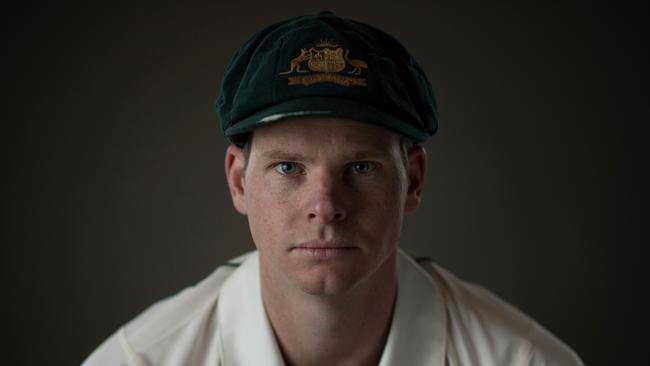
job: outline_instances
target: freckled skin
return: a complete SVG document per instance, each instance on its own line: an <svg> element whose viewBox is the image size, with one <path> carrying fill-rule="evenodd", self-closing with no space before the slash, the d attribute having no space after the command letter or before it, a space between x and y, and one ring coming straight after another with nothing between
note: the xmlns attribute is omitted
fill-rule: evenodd
<svg viewBox="0 0 650 366"><path fill-rule="evenodd" d="M239 211L247 215L252 236L260 254L260 267L262 278L273 286L282 283L312 295L342 295L370 278L386 276L394 271L395 256L407 197L408 182L406 169L400 155L399 136L385 129L354 121L335 118L311 118L307 119L292 119L255 129L248 163L242 179L243 194L235 204ZM336 241L355 248L351 254L331 259L315 258L297 254L292 248L301 243L315 241ZM295 163L299 168L295 174L283 174L277 165L285 161ZM372 166L372 171L359 173L353 165L358 161L370 163L360 167ZM284 156L297 159L283 161Z"/></svg>

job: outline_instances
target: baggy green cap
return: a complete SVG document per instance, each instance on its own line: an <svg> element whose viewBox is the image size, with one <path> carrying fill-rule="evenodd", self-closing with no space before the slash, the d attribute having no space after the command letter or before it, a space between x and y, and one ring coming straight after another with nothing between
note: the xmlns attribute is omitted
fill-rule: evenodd
<svg viewBox="0 0 650 366"><path fill-rule="evenodd" d="M437 106L428 80L422 69L399 41L382 31L368 25L336 16L330 12L322 12L317 15L296 17L270 26L255 34L236 52L225 72L216 106L223 132L231 142L240 145L244 136L258 126L287 118L313 116L343 117L384 127L418 142L424 141L436 132L438 123Z"/></svg>

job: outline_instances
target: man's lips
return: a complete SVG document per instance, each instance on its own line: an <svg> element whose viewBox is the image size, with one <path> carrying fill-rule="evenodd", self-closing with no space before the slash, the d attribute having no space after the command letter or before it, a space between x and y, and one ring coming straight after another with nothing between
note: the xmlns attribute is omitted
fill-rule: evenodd
<svg viewBox="0 0 650 366"><path fill-rule="evenodd" d="M348 245L341 241L308 241L296 245L291 248L292 250L297 248L304 249L351 249L356 247Z"/></svg>
<svg viewBox="0 0 650 366"><path fill-rule="evenodd" d="M311 241L298 244L292 247L290 251L299 254L314 257L319 257L323 258L336 257L355 253L360 248L347 245L345 243L338 241Z"/></svg>

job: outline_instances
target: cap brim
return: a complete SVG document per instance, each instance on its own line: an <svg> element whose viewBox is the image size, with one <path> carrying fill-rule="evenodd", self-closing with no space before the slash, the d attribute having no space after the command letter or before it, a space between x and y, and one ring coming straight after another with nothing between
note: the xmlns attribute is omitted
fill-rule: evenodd
<svg viewBox="0 0 650 366"><path fill-rule="evenodd" d="M338 117L350 119L386 128L418 142L426 140L428 135L390 114L367 103L342 98L324 97L302 97L304 98L292 99L278 103L263 109L237 122L225 130L225 134L232 142L236 141L233 137L250 132L256 128L266 124L290 118L311 117Z"/></svg>

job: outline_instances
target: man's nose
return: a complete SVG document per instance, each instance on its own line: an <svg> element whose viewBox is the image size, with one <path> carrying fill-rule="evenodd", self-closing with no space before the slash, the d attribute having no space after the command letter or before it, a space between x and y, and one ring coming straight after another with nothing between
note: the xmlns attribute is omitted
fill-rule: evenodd
<svg viewBox="0 0 650 366"><path fill-rule="evenodd" d="M346 201L349 200L345 193L345 184L335 176L323 174L313 179L307 209L307 217L309 221L313 222L330 223L344 220L347 215Z"/></svg>

